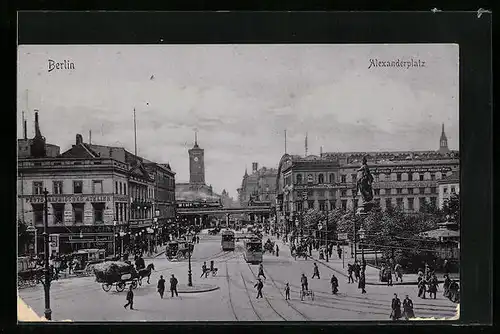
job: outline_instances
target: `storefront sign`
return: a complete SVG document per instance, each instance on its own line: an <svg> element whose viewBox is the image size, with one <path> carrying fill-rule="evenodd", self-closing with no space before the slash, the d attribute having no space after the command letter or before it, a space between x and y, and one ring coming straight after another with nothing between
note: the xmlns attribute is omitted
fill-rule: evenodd
<svg viewBox="0 0 500 334"><path fill-rule="evenodd" d="M48 203L74 203L95 202L108 202L113 200L113 196L101 195L62 195L58 196L48 196ZM30 196L32 195L26 197L26 203L44 203L45 201L44 196Z"/></svg>
<svg viewBox="0 0 500 334"><path fill-rule="evenodd" d="M434 173L438 172L445 173L452 171L452 168L450 167L435 166L435 167L430 166L428 167L415 167L395 166L397 167L389 168L374 168L372 169L372 173L380 173L389 174L398 172L411 173L421 173L432 172Z"/></svg>

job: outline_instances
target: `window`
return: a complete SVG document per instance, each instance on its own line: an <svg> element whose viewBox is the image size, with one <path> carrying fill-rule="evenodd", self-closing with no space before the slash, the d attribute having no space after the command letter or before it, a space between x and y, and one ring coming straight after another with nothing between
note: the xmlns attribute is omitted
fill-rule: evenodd
<svg viewBox="0 0 500 334"><path fill-rule="evenodd" d="M314 182L314 178L312 174L308 174L307 178L307 182L309 183L313 183Z"/></svg>
<svg viewBox="0 0 500 334"><path fill-rule="evenodd" d="M54 181L53 184L53 194L63 194L63 182L61 181Z"/></svg>
<svg viewBox="0 0 500 334"><path fill-rule="evenodd" d="M386 188L385 190L385 194L388 195L392 194L391 193L391 189L390 188Z"/></svg>
<svg viewBox="0 0 500 334"><path fill-rule="evenodd" d="M121 193L117 190L119 190L118 181L115 181L115 194L119 194Z"/></svg>
<svg viewBox="0 0 500 334"><path fill-rule="evenodd" d="M402 194L402 188L397 188L397 194Z"/></svg>
<svg viewBox="0 0 500 334"><path fill-rule="evenodd" d="M32 204L33 210L33 220L35 225L43 225L44 220L43 215L44 217L44 205L42 204Z"/></svg>
<svg viewBox="0 0 500 334"><path fill-rule="evenodd" d="M307 196L310 197L312 197L314 193L314 191L312 190L308 190L307 192Z"/></svg>
<svg viewBox="0 0 500 334"><path fill-rule="evenodd" d="M123 194L126 195L127 195L127 185L125 182L123 185L123 191L124 189Z"/></svg>
<svg viewBox="0 0 500 334"><path fill-rule="evenodd" d="M446 187L443 188L443 193L446 194L447 194L447 192L448 188Z"/></svg>
<svg viewBox="0 0 500 334"><path fill-rule="evenodd" d="M419 193L422 194L426 193L425 192L425 187L420 187L419 189Z"/></svg>
<svg viewBox="0 0 500 334"><path fill-rule="evenodd" d="M123 194L123 189L122 188L123 184L121 181L119 184L119 194Z"/></svg>
<svg viewBox="0 0 500 334"><path fill-rule="evenodd" d="M324 176L323 174L319 174L318 177L318 182L319 184L323 184L324 182Z"/></svg>
<svg viewBox="0 0 500 334"><path fill-rule="evenodd" d="M413 181L413 174L412 173L408 173L408 181Z"/></svg>
<svg viewBox="0 0 500 334"><path fill-rule="evenodd" d="M335 173L334 175L333 173L329 175L329 183L333 184L335 181Z"/></svg>
<svg viewBox="0 0 500 334"><path fill-rule="evenodd" d="M410 211L414 211L414 199L412 198L408 198L408 208Z"/></svg>
<svg viewBox="0 0 500 334"><path fill-rule="evenodd" d="M379 180L381 181L385 181L386 175L384 173L380 173L379 176Z"/></svg>
<svg viewBox="0 0 500 334"><path fill-rule="evenodd" d="M77 223L83 223L83 219L84 205L83 203L76 203L74 204L73 205L73 210L74 222Z"/></svg>
<svg viewBox="0 0 500 334"><path fill-rule="evenodd" d="M319 201L319 210L321 211L325 211L325 201Z"/></svg>
<svg viewBox="0 0 500 334"><path fill-rule="evenodd" d="M436 187L431 187L431 193L434 194L436 193Z"/></svg>
<svg viewBox="0 0 500 334"><path fill-rule="evenodd" d="M419 174L419 179L420 181L424 181L424 174Z"/></svg>
<svg viewBox="0 0 500 334"><path fill-rule="evenodd" d="M303 209L303 204L304 203L300 202L295 203L297 204L297 211L302 211Z"/></svg>
<svg viewBox="0 0 500 334"><path fill-rule="evenodd" d="M97 223L102 223L103 221L103 217L105 204L103 203L92 203L93 208L94 212L94 222Z"/></svg>
<svg viewBox="0 0 500 334"><path fill-rule="evenodd" d="M403 198L398 198L396 199L397 207L401 209L403 208Z"/></svg>
<svg viewBox="0 0 500 334"><path fill-rule="evenodd" d="M344 188L342 191L341 189L341 195L342 197L346 197L347 196L347 192Z"/></svg>
<svg viewBox="0 0 500 334"><path fill-rule="evenodd" d="M103 192L102 184L102 180L93 180L92 185L93 193L96 194L102 194Z"/></svg>
<svg viewBox="0 0 500 334"><path fill-rule="evenodd" d="M337 201L333 200L328 202L330 202L330 209L332 210L336 208L336 202Z"/></svg>
<svg viewBox="0 0 500 334"><path fill-rule="evenodd" d="M376 173L372 175L374 176L374 182L379 182L379 175L380 174Z"/></svg>
<svg viewBox="0 0 500 334"><path fill-rule="evenodd" d="M413 188L408 188L408 194L413 194L414 190Z"/></svg>
<svg viewBox="0 0 500 334"><path fill-rule="evenodd" d="M43 191L43 182L35 182L37 181L33 182L33 195L41 195Z"/></svg>
<svg viewBox="0 0 500 334"><path fill-rule="evenodd" d="M313 209L314 207L314 201L310 200L309 202L308 200L308 207L309 209Z"/></svg>
<svg viewBox="0 0 500 334"><path fill-rule="evenodd" d="M402 174L401 173L397 173L396 175L396 179L397 181L401 181L402 177L401 176Z"/></svg>
<svg viewBox="0 0 500 334"><path fill-rule="evenodd" d="M318 194L320 197L324 197L325 195L325 190L318 190Z"/></svg>
<svg viewBox="0 0 500 334"><path fill-rule="evenodd" d="M342 183L346 183L346 175L341 175L341 181Z"/></svg>
<svg viewBox="0 0 500 334"><path fill-rule="evenodd" d="M352 182L356 182L357 176L356 174L351 174L351 178Z"/></svg>
<svg viewBox="0 0 500 334"><path fill-rule="evenodd" d="M434 181L436 178L434 173L431 173L430 176L431 176L431 180Z"/></svg>
<svg viewBox="0 0 500 334"><path fill-rule="evenodd" d="M347 209L347 200L343 200L341 201L342 209L345 210Z"/></svg>
<svg viewBox="0 0 500 334"><path fill-rule="evenodd" d="M301 184L302 182L302 175L300 174L299 173L296 177L296 182L297 184Z"/></svg>
<svg viewBox="0 0 500 334"><path fill-rule="evenodd" d="M53 210L53 223L56 224L61 224L63 223L64 209L64 204L59 203L57 204L52 204Z"/></svg>
<svg viewBox="0 0 500 334"><path fill-rule="evenodd" d="M380 189L374 189L374 193L376 196L380 195Z"/></svg>
<svg viewBox="0 0 500 334"><path fill-rule="evenodd" d="M76 194L82 194L83 189L83 182L81 181L73 181L73 193Z"/></svg>
<svg viewBox="0 0 500 334"><path fill-rule="evenodd" d="M453 185L451 188L451 193L455 194L453 193L455 193L455 188ZM446 189L446 188L445 187L445 189Z"/></svg>
<svg viewBox="0 0 500 334"><path fill-rule="evenodd" d="M336 196L336 191L334 190L330 190L330 195L332 198Z"/></svg>
<svg viewBox="0 0 500 334"><path fill-rule="evenodd" d="M392 207L392 199L390 198L386 198L385 200L385 204L386 208L388 208Z"/></svg>

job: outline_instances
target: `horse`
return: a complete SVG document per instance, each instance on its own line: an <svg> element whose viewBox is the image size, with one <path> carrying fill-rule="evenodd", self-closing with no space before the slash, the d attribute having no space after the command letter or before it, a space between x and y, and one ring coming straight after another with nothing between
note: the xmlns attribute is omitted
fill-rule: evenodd
<svg viewBox="0 0 500 334"><path fill-rule="evenodd" d="M142 269L138 271L139 285L142 285L142 279L146 277L147 277L147 283L150 284L150 278L152 270L155 270L154 264L152 263L151 263L144 269Z"/></svg>

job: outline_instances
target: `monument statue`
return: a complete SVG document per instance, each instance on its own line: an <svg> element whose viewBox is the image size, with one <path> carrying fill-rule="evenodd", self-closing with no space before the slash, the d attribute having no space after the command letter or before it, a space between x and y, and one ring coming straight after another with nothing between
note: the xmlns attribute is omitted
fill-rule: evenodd
<svg viewBox="0 0 500 334"><path fill-rule="evenodd" d="M366 156L363 157L362 166L358 169L357 174L357 191L361 194L362 198L362 202L361 207L359 211L360 213L364 213L370 210L373 205L372 201L373 199L373 190L372 188L373 178L367 165L367 161Z"/></svg>

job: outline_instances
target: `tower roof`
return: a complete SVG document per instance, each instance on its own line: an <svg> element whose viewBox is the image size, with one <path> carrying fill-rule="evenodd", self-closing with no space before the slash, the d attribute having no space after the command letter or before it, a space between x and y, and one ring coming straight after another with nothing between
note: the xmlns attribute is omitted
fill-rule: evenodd
<svg viewBox="0 0 500 334"><path fill-rule="evenodd" d="M195 129L195 137L194 144L193 148L199 148L197 141L197 132Z"/></svg>
<svg viewBox="0 0 500 334"><path fill-rule="evenodd" d="M442 125L442 131L440 139L443 140L447 140L447 139L444 128L444 122Z"/></svg>

